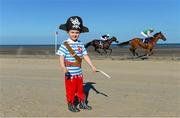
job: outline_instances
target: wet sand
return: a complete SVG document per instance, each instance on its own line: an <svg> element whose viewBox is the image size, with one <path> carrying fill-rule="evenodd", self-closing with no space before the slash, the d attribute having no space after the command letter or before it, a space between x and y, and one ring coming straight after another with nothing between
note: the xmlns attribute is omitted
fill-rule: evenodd
<svg viewBox="0 0 180 118"><path fill-rule="evenodd" d="M18 57L23 58L55 58L54 47L54 46L43 45L37 46L32 45L34 46L0 46L0 58ZM137 58L132 56L132 53L129 51L128 47L116 47L118 46L111 47L112 49L112 53L111 55L107 54L102 53L102 55L101 55L94 51L94 49L91 45L87 50L92 59L99 60L105 59L116 60L137 60ZM169 44L165 45L161 45L157 46L153 49L154 54L147 59L151 60L180 60L180 44L175 45ZM138 55L143 55L145 51L140 48L138 48L137 51L140 54ZM99 50L102 52L103 52L103 50ZM142 58L138 58L138 60L140 59Z"/></svg>
<svg viewBox="0 0 180 118"><path fill-rule="evenodd" d="M108 116L115 116L113 117L122 116L132 116L136 117L141 116L148 117L152 116L162 117L166 116L170 117L175 116L180 116L180 95L179 97L180 89L180 61L171 59L160 59L138 60L112 59L112 57L103 58L100 56L91 56L95 65L113 77L110 80L99 73L94 74L86 63L83 61L84 77L84 82L89 84L89 98L88 96L89 103L94 109L90 111L86 111L82 110L78 113L72 113L67 110L63 74L59 68L58 57L56 56L40 56L6 55L0 55L0 116L11 116L15 117L22 116L36 117L57 116L59 117L64 116L68 117L72 116L77 117L99 116L103 117ZM91 88L94 88L103 94L98 94ZM175 58L179 58L176 54Z"/></svg>

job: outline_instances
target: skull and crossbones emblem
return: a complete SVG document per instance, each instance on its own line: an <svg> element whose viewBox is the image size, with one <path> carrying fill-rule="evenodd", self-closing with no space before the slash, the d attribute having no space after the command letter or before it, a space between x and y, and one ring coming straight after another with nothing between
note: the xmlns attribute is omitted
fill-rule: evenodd
<svg viewBox="0 0 180 118"><path fill-rule="evenodd" d="M72 18L70 19L73 25L72 28L79 29L80 29L80 25L79 27L80 23L79 20L77 18L73 19Z"/></svg>

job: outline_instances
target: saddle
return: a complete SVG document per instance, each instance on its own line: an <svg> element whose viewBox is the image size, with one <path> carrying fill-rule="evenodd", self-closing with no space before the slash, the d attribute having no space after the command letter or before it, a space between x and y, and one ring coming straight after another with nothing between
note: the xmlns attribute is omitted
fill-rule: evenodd
<svg viewBox="0 0 180 118"><path fill-rule="evenodd" d="M152 37L147 37L149 38L141 39L143 43L147 43L151 40ZM144 41L145 42L143 42L143 41Z"/></svg>

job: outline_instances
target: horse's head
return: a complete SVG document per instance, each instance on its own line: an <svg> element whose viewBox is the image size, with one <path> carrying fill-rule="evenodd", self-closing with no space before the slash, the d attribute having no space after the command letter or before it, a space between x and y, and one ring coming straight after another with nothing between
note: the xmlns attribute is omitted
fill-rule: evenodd
<svg viewBox="0 0 180 118"><path fill-rule="evenodd" d="M113 41L117 43L119 43L119 41L117 41L117 38L113 36L111 39Z"/></svg>
<svg viewBox="0 0 180 118"><path fill-rule="evenodd" d="M157 33L153 36L158 38L159 39L163 39L161 40L166 41L167 40L165 36L160 32Z"/></svg>

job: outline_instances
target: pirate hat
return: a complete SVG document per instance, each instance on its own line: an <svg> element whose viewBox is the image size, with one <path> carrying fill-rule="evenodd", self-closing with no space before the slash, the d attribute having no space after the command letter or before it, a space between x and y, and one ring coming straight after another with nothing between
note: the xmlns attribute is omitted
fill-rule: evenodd
<svg viewBox="0 0 180 118"><path fill-rule="evenodd" d="M87 32L89 32L89 29L87 27L83 26L83 22L81 18L78 16L73 16L69 18L68 18L67 22L65 24L61 24L59 27L59 29L66 31L73 30L78 30L82 33Z"/></svg>

